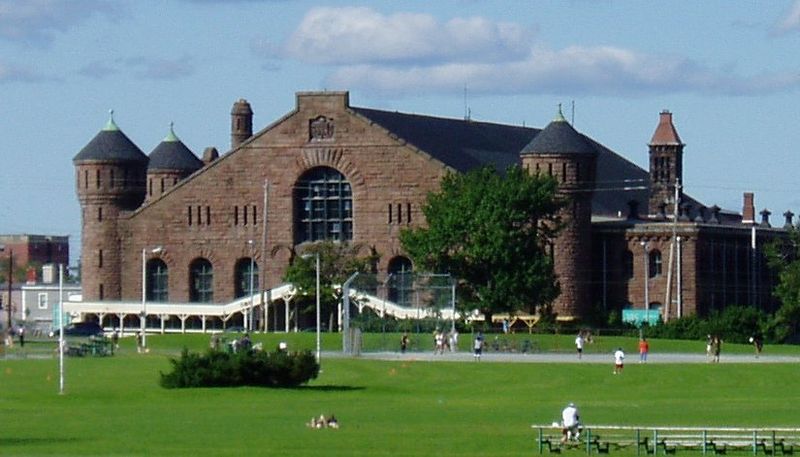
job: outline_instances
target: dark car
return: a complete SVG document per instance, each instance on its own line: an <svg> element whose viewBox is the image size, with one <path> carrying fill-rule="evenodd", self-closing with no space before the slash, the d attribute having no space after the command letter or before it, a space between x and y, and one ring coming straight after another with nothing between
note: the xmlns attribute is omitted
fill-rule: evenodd
<svg viewBox="0 0 800 457"><path fill-rule="evenodd" d="M64 336L102 336L104 332L103 328L98 324L94 322L81 322L77 323L74 323L64 327ZM54 336L58 336L58 331L56 331Z"/></svg>

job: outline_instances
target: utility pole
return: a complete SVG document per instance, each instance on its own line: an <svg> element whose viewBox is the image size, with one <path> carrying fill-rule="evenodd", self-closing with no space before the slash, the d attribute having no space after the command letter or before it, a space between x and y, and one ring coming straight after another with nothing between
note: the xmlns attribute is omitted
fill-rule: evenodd
<svg viewBox="0 0 800 457"><path fill-rule="evenodd" d="M672 233L668 265L666 293L664 308L664 322L668 321L670 317L670 312L672 292L672 280L673 274L674 254L676 249L677 237L678 208L681 188L680 180L676 178L673 208L673 216Z"/></svg>
<svg viewBox="0 0 800 457"><path fill-rule="evenodd" d="M13 273L13 252L9 247L8 277L8 283L7 296L8 300L6 305L7 311L7 323L8 329L12 329L12 295ZM4 246L0 246L0 251L4 250Z"/></svg>

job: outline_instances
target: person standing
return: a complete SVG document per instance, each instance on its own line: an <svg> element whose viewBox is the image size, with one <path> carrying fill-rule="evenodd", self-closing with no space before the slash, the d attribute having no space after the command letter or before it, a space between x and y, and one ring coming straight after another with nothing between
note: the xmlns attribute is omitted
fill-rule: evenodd
<svg viewBox="0 0 800 457"><path fill-rule="evenodd" d="M576 337L575 342L578 359L581 359L585 341L582 333L579 333Z"/></svg>
<svg viewBox="0 0 800 457"><path fill-rule="evenodd" d="M20 326L18 330L19 339L20 347L24 348L25 342L25 330L24 326Z"/></svg>
<svg viewBox="0 0 800 457"><path fill-rule="evenodd" d="M404 332L401 337L400 345L401 353L405 353L408 347L409 342L409 338L407 332Z"/></svg>
<svg viewBox="0 0 800 457"><path fill-rule="evenodd" d="M639 342L639 349L640 359L639 363L646 363L649 350L649 344L646 339L645 337L642 337Z"/></svg>
<svg viewBox="0 0 800 457"><path fill-rule="evenodd" d="M719 336L715 335L712 340L711 346L712 352L712 362L717 363L720 361L720 356L722 341Z"/></svg>
<svg viewBox="0 0 800 457"><path fill-rule="evenodd" d="M617 374L621 373L624 367L624 361L625 355L621 347L614 352L614 358L615 364L613 374Z"/></svg>
<svg viewBox="0 0 800 457"><path fill-rule="evenodd" d="M484 341L483 340L483 336L481 332L478 332L474 339L473 344L473 352L474 350L473 356L476 361L480 361Z"/></svg>

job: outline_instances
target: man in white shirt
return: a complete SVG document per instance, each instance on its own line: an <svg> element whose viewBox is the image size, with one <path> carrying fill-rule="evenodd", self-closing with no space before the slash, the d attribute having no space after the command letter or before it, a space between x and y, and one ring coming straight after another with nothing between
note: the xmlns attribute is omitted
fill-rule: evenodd
<svg viewBox="0 0 800 457"><path fill-rule="evenodd" d="M569 403L567 407L562 412L562 432L563 436L561 441L563 443L569 440L577 440L579 437L579 423L580 425L578 409L573 403Z"/></svg>
<svg viewBox="0 0 800 457"><path fill-rule="evenodd" d="M623 363L625 355L622 349L618 348L614 353L615 366L613 373L616 374L621 373L623 369Z"/></svg>
<svg viewBox="0 0 800 457"><path fill-rule="evenodd" d="M580 332L576 337L575 342L578 359L581 359L584 345L584 340L583 336Z"/></svg>

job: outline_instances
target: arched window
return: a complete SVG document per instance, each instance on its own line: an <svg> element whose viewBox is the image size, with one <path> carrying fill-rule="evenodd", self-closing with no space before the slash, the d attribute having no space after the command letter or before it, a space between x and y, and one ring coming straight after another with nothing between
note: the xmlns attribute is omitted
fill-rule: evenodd
<svg viewBox="0 0 800 457"><path fill-rule="evenodd" d="M259 272L258 265L252 258L241 258L236 262L235 269L235 297L238 298L249 295L259 290Z"/></svg>
<svg viewBox="0 0 800 457"><path fill-rule="evenodd" d="M649 277L651 278L659 276L662 274L662 259L661 252L657 250L653 250L649 252Z"/></svg>
<svg viewBox="0 0 800 457"><path fill-rule="evenodd" d="M401 256L397 256L390 260L388 267L388 273L391 275L389 283L388 296L389 301L395 302L397 304L403 306L411 306L413 298L413 282L412 263L408 258Z"/></svg>
<svg viewBox="0 0 800 457"><path fill-rule="evenodd" d="M197 258L190 265L190 302L213 302L213 269L211 264L206 258Z"/></svg>
<svg viewBox="0 0 800 457"><path fill-rule="evenodd" d="M632 251L627 250L623 252L623 277L626 279L631 279L634 274L634 260Z"/></svg>
<svg viewBox="0 0 800 457"><path fill-rule="evenodd" d="M146 297L148 301L159 302L167 302L169 298L168 295L168 268L164 261L157 258L147 260L146 269Z"/></svg>
<svg viewBox="0 0 800 457"><path fill-rule="evenodd" d="M347 241L352 239L352 225L353 215L351 186L342 174L330 167L316 167L306 172L296 183L294 193L295 221L295 240L298 244L303 242L324 240Z"/></svg>

